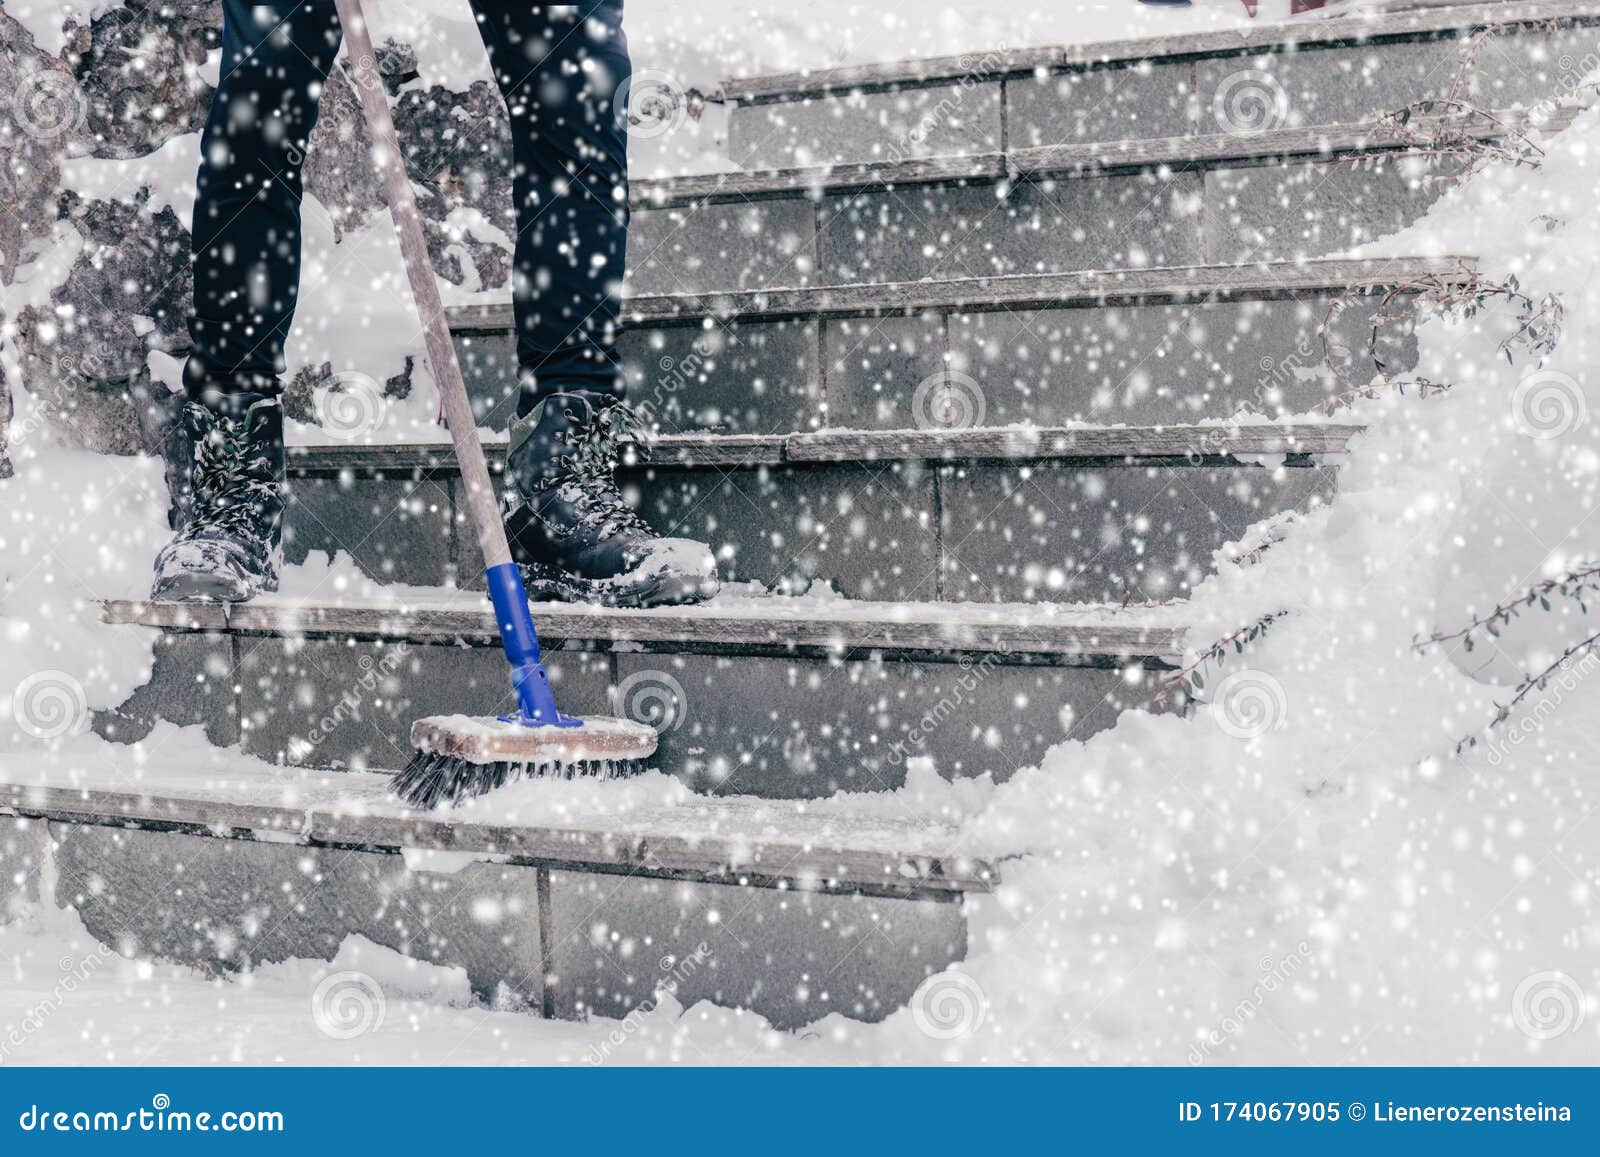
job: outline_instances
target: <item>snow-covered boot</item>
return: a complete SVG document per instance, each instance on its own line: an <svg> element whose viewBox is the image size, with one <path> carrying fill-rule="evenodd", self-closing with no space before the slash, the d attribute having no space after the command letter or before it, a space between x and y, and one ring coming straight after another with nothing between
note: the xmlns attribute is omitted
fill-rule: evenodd
<svg viewBox="0 0 1600 1157"><path fill-rule="evenodd" d="M715 561L708 546L687 540L662 538L626 503L614 479L620 437L636 422L622 403L602 404L578 394L553 394L513 425L506 475L505 525L514 558L521 564L530 597L637 607L696 602L712 597L720 589Z"/></svg>
<svg viewBox="0 0 1600 1157"><path fill-rule="evenodd" d="M207 396L205 402L187 401L172 431L167 460L167 478L173 499L171 519L178 536L157 555L152 598L161 601L246 601L260 592L277 590L284 502L284 459L281 404L276 397L248 392Z"/></svg>

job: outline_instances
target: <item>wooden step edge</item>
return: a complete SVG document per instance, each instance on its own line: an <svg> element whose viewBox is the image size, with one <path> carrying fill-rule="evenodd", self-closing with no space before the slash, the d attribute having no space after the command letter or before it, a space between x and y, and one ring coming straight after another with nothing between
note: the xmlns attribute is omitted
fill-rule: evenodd
<svg viewBox="0 0 1600 1157"><path fill-rule="evenodd" d="M1044 71L1073 70L1165 60L1237 55L1245 52L1283 51L1468 32L1499 23L1525 24L1549 19L1600 20L1600 0L1507 0L1503 3L1471 3L1406 10L1363 12L1295 23L1269 23L1171 36L1135 38L1078 45L1045 46L863 64L828 69L727 78L721 83L723 98L735 103L756 104L829 97L852 92L956 83L975 84Z"/></svg>
<svg viewBox="0 0 1600 1157"><path fill-rule="evenodd" d="M834 430L772 435L685 434L659 435L633 451L625 447L624 467L748 468L807 463L847 464L892 461L1038 461L1174 459L1196 460L1274 454L1312 455L1346 453L1350 440L1365 430L1364 425L1307 423L1299 426L1264 424L1127 427L1013 427L876 431ZM420 474L452 476L458 472L452 448L444 443L288 446L286 466L291 477L402 477ZM504 443L485 446L492 470L504 467Z"/></svg>
<svg viewBox="0 0 1600 1157"><path fill-rule="evenodd" d="M397 854L410 849L474 854L521 866L634 875L736 885L927 899L955 899L964 894L991 892L1001 880L995 861L934 850L880 851L717 836L688 839L678 835L487 824L420 816L345 813L332 810L198 798L170 792L115 791L0 783L0 812L58 823L177 832L196 836Z"/></svg>
<svg viewBox="0 0 1600 1157"><path fill-rule="evenodd" d="M453 448L446 442L419 443L286 445L286 469L290 477L339 477L349 473L352 477L436 475L453 476L459 473ZM631 439L623 439L624 466L645 465L700 467L777 465L783 462L788 435L699 434L661 435L642 445ZM485 455L492 473L502 473L508 452L505 441L484 442Z"/></svg>
<svg viewBox="0 0 1600 1157"><path fill-rule="evenodd" d="M785 461L837 463L910 459L928 461L971 460L1119 460L1162 459L1209 460L1228 457L1283 454L1304 455L1345 453L1351 440L1366 428L1355 424L1262 425L1229 426L1111 427L1008 427L959 430L825 431L788 436Z"/></svg>
<svg viewBox="0 0 1600 1157"><path fill-rule="evenodd" d="M1140 624L1136 613L1107 608L1103 619L1075 616L1055 622L1046 611L1031 618L993 616L992 621L962 620L958 604L926 604L921 615L894 620L884 605L866 604L858 616L833 618L683 611L619 612L562 604L540 604L535 616L542 640L593 646L642 645L681 651L751 649L837 655L863 653L959 656L990 655L1003 665L1072 658L1093 661L1165 663L1184 652L1186 628L1169 623ZM499 645L494 615L485 601L463 592L459 608L432 606L416 609L328 602L293 605L263 601L241 604L188 604L103 600L102 621L115 625L136 625L170 631L257 634L287 637L354 637L418 643Z"/></svg>
<svg viewBox="0 0 1600 1157"><path fill-rule="evenodd" d="M1455 255L1436 257L1325 259L1302 262L1212 265L1020 275L913 282L883 283L696 294L635 296L624 301L624 313L630 324L697 323L706 318L760 320L898 315L922 312L978 312L1022 308L1069 308L1152 302L1304 295L1312 292L1377 290L1423 277L1468 280L1476 266L1476 258ZM459 336L510 332L513 324L512 304L508 301L448 308L451 329Z"/></svg>
<svg viewBox="0 0 1600 1157"><path fill-rule="evenodd" d="M999 179L1008 175L1006 156L993 153L828 166L736 171L634 180L630 189L630 206L637 209L660 209L721 200L738 201L789 194L805 196L899 185Z"/></svg>
<svg viewBox="0 0 1600 1157"><path fill-rule="evenodd" d="M1450 125L1451 117L1430 116L1411 119L1405 136L1397 135L1394 129L1377 122L1100 143L1041 146L1013 150L1005 157L1011 173L1035 175L1088 175L1120 169L1165 166L1180 167L1220 163L1268 161L1293 158L1320 159L1371 153L1392 153L1425 156L1428 152L1412 143ZM1518 130L1556 133L1570 126L1579 109L1563 108L1537 115L1525 110L1510 110L1493 114L1493 120L1475 119L1464 130L1476 139L1493 140Z"/></svg>
<svg viewBox="0 0 1600 1157"><path fill-rule="evenodd" d="M632 207L645 210L799 196L809 197L912 185L1002 181L1022 176L1094 177L1124 170L1163 166L1178 168L1224 163L1349 156L1367 153L1424 153L1411 143L1448 122L1444 117L1415 117L1405 138L1375 122L1275 129L1257 132L1227 133L1026 147L1005 152L816 167L716 173L635 181L631 199ZM1488 141L1520 127L1555 133L1570 125L1576 110L1564 107L1539 120L1523 109L1494 113L1494 120L1476 120L1466 131Z"/></svg>

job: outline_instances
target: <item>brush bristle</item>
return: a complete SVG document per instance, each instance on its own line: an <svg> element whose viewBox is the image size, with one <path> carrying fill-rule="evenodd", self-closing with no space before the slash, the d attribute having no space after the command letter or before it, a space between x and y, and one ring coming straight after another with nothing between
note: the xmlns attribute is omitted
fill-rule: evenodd
<svg viewBox="0 0 1600 1157"><path fill-rule="evenodd" d="M578 779L583 778L606 779L626 778L644 773L646 766L643 760L507 761L477 763L458 757L418 749L406 768L393 781L393 793L408 805L419 810L430 810L445 805L454 806L518 780L540 778Z"/></svg>

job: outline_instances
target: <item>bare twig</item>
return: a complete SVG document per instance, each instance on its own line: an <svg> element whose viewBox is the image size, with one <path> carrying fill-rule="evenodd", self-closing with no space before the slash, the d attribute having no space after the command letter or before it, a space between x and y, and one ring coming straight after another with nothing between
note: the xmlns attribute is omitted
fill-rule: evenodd
<svg viewBox="0 0 1600 1157"><path fill-rule="evenodd" d="M1471 651L1474 645L1473 635L1481 630L1494 637L1525 609L1537 605L1544 611L1551 611L1551 597L1575 601L1583 613L1589 612L1585 594L1589 592L1600 593L1600 565L1585 565L1559 578L1547 580L1534 585L1515 599L1499 605L1455 631L1436 633L1414 641L1414 648L1420 650L1461 640L1466 650Z"/></svg>
<svg viewBox="0 0 1600 1157"><path fill-rule="evenodd" d="M1495 113L1457 99L1426 98L1380 118L1375 135L1377 139L1403 146L1407 151L1427 155L1430 160L1459 162L1445 171L1426 172L1418 179L1432 183L1459 183L1490 164L1506 164L1519 168L1540 169L1546 158L1546 150L1531 137L1529 118L1519 116L1514 123Z"/></svg>
<svg viewBox="0 0 1600 1157"><path fill-rule="evenodd" d="M1543 691L1558 671L1565 670L1578 655L1595 650L1600 641L1600 630L1581 641L1565 649L1559 657L1536 674L1529 676L1519 683L1511 700L1506 704L1498 705L1495 717L1490 722L1485 730L1491 730L1504 724L1533 691ZM1479 737L1475 734L1458 739L1455 750L1457 755L1477 746Z"/></svg>
<svg viewBox="0 0 1600 1157"><path fill-rule="evenodd" d="M1500 343L1498 350L1512 363L1514 348L1523 347L1538 359L1549 355L1559 343L1565 317L1563 300L1552 292L1537 299L1523 290L1515 275L1498 282L1465 265L1451 278L1431 273L1390 287L1383 295L1373 316L1366 350L1379 375L1386 375L1389 367L1381 351L1384 332L1390 325L1414 326L1421 309L1427 307L1442 316L1470 320L1495 300L1506 300L1519 310L1517 329ZM1324 363L1343 390L1329 405L1336 410L1369 390L1399 388L1398 381L1359 386L1352 381L1354 359L1349 348L1335 342L1333 327L1337 318L1354 300L1348 296L1332 302L1323 319L1320 335ZM1422 397L1448 389L1446 385L1426 379L1410 381Z"/></svg>
<svg viewBox="0 0 1600 1157"><path fill-rule="evenodd" d="M1418 397L1423 398L1447 392L1453 387L1449 384L1436 382L1427 378L1410 378L1375 382L1365 386L1354 387L1330 398L1323 404L1325 412L1331 415L1342 409L1352 407L1356 401L1378 397L1391 392L1405 395L1408 389L1415 391Z"/></svg>
<svg viewBox="0 0 1600 1157"><path fill-rule="evenodd" d="M1164 680L1154 696L1154 703L1165 703L1180 691L1190 695L1204 688L1203 670L1213 664L1220 667L1224 663L1230 647L1235 654L1241 654L1248 645L1265 635L1274 623L1288 615L1289 611L1278 611L1263 616L1254 622L1214 642L1204 650L1194 662Z"/></svg>
<svg viewBox="0 0 1600 1157"><path fill-rule="evenodd" d="M1377 123L1375 139L1438 160L1456 160L1450 171L1426 174L1420 179L1432 182L1460 182L1489 164L1503 163L1517 167L1540 168L1547 154L1530 134L1540 118L1523 115L1510 118L1477 105L1472 98L1478 58L1489 41L1514 28L1523 31L1553 31L1559 26L1556 20L1511 23L1505 22L1485 26L1467 40L1447 95L1420 99L1382 116ZM1381 163L1379 158L1370 154L1353 156L1350 161L1358 166Z"/></svg>

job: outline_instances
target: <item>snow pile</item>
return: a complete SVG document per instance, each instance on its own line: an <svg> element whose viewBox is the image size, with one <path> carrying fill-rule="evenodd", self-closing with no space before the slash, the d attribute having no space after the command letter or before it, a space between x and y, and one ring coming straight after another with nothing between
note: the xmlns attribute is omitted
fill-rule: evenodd
<svg viewBox="0 0 1600 1157"><path fill-rule="evenodd" d="M1582 664L1524 706L1515 744L1496 731L1476 753L1451 758L1457 738L1483 730L1508 691L1473 681L1441 651L1414 652L1414 637L1454 628L1539 581L1600 557L1595 511L1600 432L1586 417L1600 389L1592 370L1600 343L1600 222L1593 213L1600 112L1590 112L1555 142L1543 172L1491 170L1450 196L1431 216L1373 251L1478 253L1487 278L1515 276L1530 294L1561 293L1568 324L1560 349L1542 365L1499 349L1519 323L1512 310L1494 306L1469 321L1424 325L1419 375L1455 385L1447 396L1363 402L1354 416L1372 424L1347 461L1337 503L1299 521L1249 569L1226 565L1194 597L1199 639L1219 637L1272 612L1290 612L1248 655L1211 673L1207 707L1189 721L1135 715L1086 744L1064 746L1002 787L970 833L980 846L1027 845L1036 855L1010 872L998 905L981 908L971 974L991 1001L984 1028L950 1051L964 1059L1373 1063L1520 1061L1596 1063L1600 1030L1594 1016L1553 1040L1523 1031L1538 978L1555 975L1577 1016L1600 1008L1600 840L1591 818L1600 799L1593 744L1600 738L1600 684ZM1530 611L1493 645L1456 659L1482 677L1511 683L1597 630L1575 605Z"/></svg>
<svg viewBox="0 0 1600 1157"><path fill-rule="evenodd" d="M167 493L160 464L149 458L116 458L56 447L48 424L22 394L12 428L15 477L0 484L0 712L0 751L24 750L82 733L88 728L91 710L116 706L151 677L155 631L137 628L108 630L100 622L99 597L143 597L148 593L151 558L170 534L166 524Z"/></svg>
<svg viewBox="0 0 1600 1157"><path fill-rule="evenodd" d="M348 939L330 963L288 962L234 978L210 978L171 965L123 959L88 936L73 913L41 910L22 923L0 924L0 988L6 999L0 1014L0 1065L33 1063L163 1065L272 1063L418 1065L601 1064L614 1055L617 1063L702 1063L709 1060L693 1037L703 1032L716 1035L722 1053L748 1064L802 1060L810 1049L768 1029L756 1016L702 1006L687 1012L665 993L656 1007L621 1022L574 1023L542 1020L523 1011L500 1011L466 1004L466 978L460 971L419 963L356 936ZM625 1038L625 1047L607 1045L613 1033Z"/></svg>

